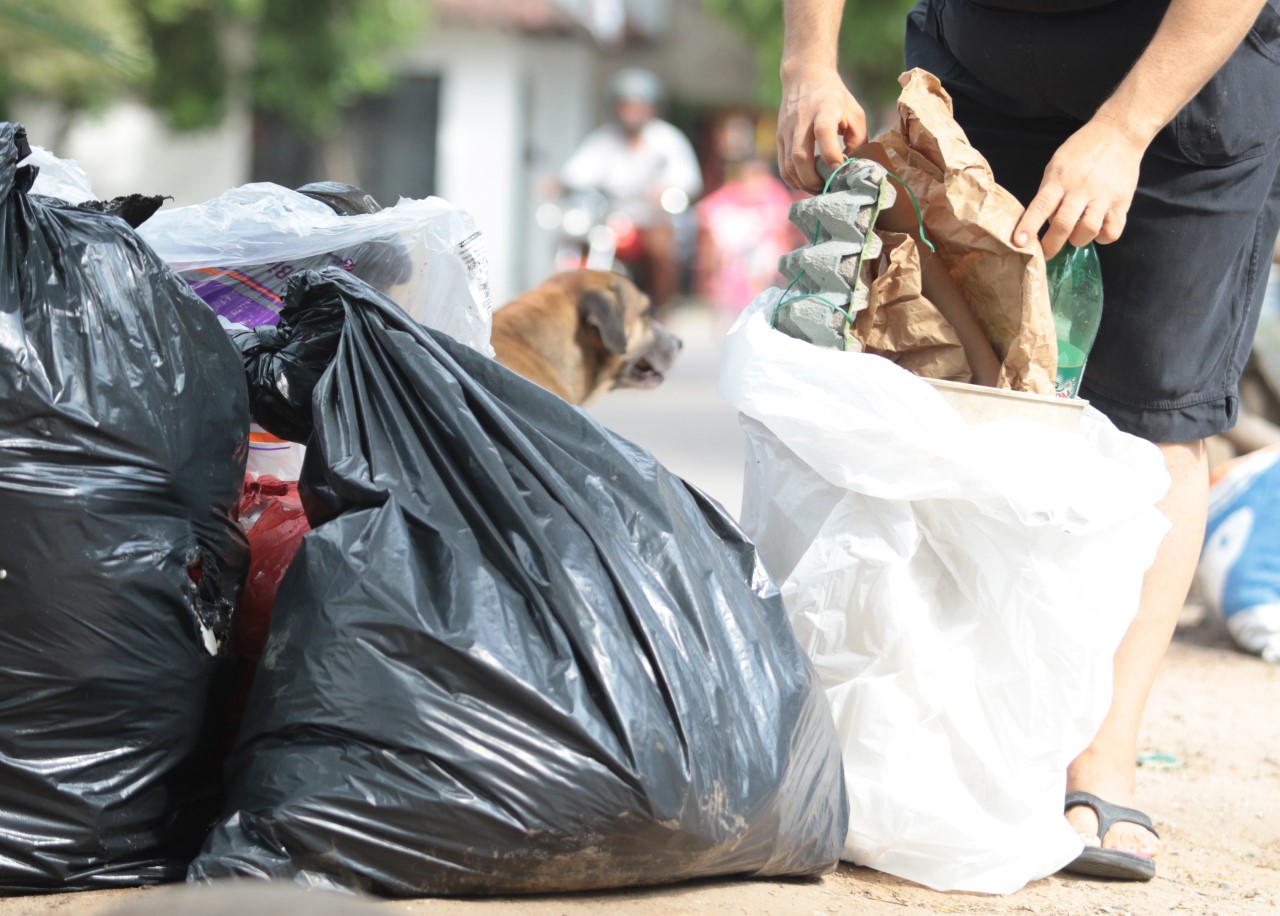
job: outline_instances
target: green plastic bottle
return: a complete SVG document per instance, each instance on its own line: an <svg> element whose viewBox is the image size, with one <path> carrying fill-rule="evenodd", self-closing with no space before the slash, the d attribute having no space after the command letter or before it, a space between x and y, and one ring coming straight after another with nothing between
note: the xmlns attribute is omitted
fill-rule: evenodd
<svg viewBox="0 0 1280 916"><path fill-rule="evenodd" d="M1093 243L1079 249L1068 244L1053 258L1047 262L1048 287L1055 323L1058 348L1058 364L1056 376L1056 391L1060 397L1077 398L1088 356L1096 337L1102 313L1103 291L1100 265Z"/></svg>

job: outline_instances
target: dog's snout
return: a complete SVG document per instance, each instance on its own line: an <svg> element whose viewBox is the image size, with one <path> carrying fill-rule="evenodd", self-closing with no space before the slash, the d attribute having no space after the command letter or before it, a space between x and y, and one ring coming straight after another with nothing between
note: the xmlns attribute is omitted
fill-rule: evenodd
<svg viewBox="0 0 1280 916"><path fill-rule="evenodd" d="M677 351L683 347L683 341L677 336L663 325L655 321L650 320L650 325L654 338L665 346Z"/></svg>

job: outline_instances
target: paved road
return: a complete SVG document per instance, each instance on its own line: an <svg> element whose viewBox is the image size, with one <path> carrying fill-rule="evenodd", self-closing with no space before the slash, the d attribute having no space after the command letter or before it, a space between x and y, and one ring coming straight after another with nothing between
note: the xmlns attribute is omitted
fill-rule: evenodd
<svg viewBox="0 0 1280 916"><path fill-rule="evenodd" d="M741 503L745 441L735 413L717 394L720 334L708 309L686 308L673 315L670 328L685 341L685 347L662 387L648 391L617 391L607 395L590 407L590 412L606 426L648 449L670 470L709 493L737 517Z"/></svg>

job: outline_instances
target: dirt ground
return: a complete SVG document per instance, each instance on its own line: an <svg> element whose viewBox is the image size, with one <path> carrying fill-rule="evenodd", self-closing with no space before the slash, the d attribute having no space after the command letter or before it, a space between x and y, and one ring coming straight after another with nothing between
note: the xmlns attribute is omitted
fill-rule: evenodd
<svg viewBox="0 0 1280 916"><path fill-rule="evenodd" d="M382 912L442 916L573 916L590 913L703 916L928 913L1005 914L1106 914L1114 916L1178 913L1223 915L1280 913L1280 669L1233 650L1220 623L1189 605L1161 673L1143 730L1143 749L1173 755L1178 762L1139 770L1139 805L1151 813L1166 844L1158 879L1144 886L1052 877L1004 898L938 893L865 869L846 867L820 880L803 882L706 882L636 892L478 901L440 900L394 901L380 905ZM91 893L0 901L0 916L100 916L143 898L159 903L164 889ZM175 901L175 914L187 908ZM237 916L258 916L238 909Z"/></svg>

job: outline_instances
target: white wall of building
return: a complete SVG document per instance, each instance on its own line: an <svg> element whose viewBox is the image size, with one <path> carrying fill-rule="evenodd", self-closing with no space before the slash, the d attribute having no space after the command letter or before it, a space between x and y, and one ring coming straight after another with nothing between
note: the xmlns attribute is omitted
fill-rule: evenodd
<svg viewBox="0 0 1280 916"><path fill-rule="evenodd" d="M514 266L521 286L528 287L540 282L551 270L555 235L537 226L534 215L537 203L529 192L540 178L555 175L586 134L595 126L596 98L598 94L598 51L587 42L563 39L526 43L525 70L528 88L526 116L527 136L524 164L526 194L518 221L524 235L523 260Z"/></svg>
<svg viewBox="0 0 1280 916"><path fill-rule="evenodd" d="M583 38L538 37L503 31L441 28L433 31L426 42L403 59L404 71L442 76L439 143L436 180L437 194L470 212L488 239L493 300L498 305L540 280L550 271L552 238L534 224L534 184L541 174L554 173L590 127L595 97L595 47Z"/></svg>
<svg viewBox="0 0 1280 916"><path fill-rule="evenodd" d="M46 106L31 104L20 106L16 118L27 127L29 142L48 148L58 156L77 160L91 178L96 195L106 199L132 193L173 195L168 207L199 203L249 179L251 147L250 119L245 111L233 111L217 129L174 135L147 107L132 101L121 101L100 115L77 114L60 149L55 147L56 113Z"/></svg>
<svg viewBox="0 0 1280 916"><path fill-rule="evenodd" d="M436 175L437 195L469 210L486 236L490 262L490 279L495 303L507 300L512 288L509 268L516 237L510 215L510 202L517 189L517 158L520 96L518 43L514 35L495 31L439 30L405 59L406 72L437 73L442 76Z"/></svg>

